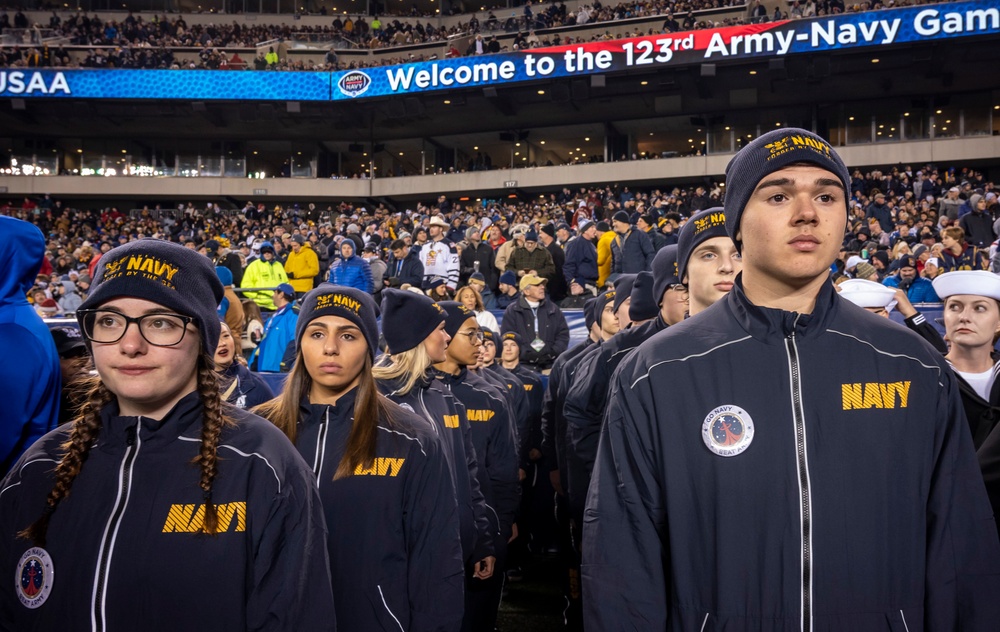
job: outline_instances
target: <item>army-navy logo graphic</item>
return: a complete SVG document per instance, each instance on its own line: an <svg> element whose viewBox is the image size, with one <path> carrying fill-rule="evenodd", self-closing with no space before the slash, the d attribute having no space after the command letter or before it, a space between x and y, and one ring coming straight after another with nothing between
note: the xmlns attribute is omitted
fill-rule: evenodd
<svg viewBox="0 0 1000 632"><path fill-rule="evenodd" d="M343 94L349 97L354 98L366 92L372 82L371 78L366 73L359 71L353 71L344 75L338 82L338 87Z"/></svg>
<svg viewBox="0 0 1000 632"><path fill-rule="evenodd" d="M714 453L720 456L727 457L737 456L745 451L750 445L753 439L754 431L753 420L746 411L738 407L730 405L724 405L716 408L707 415L703 423L702 435L705 445Z"/></svg>
<svg viewBox="0 0 1000 632"><path fill-rule="evenodd" d="M15 576L15 585L18 598L25 607L32 609L40 607L47 599L52 589L54 578L54 570L51 557L43 548L34 547L27 550L21 557L17 566Z"/></svg>

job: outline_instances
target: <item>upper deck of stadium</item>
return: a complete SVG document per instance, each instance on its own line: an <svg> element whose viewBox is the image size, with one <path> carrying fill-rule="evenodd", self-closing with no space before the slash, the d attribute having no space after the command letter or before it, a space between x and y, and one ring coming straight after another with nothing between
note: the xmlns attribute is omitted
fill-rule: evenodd
<svg viewBox="0 0 1000 632"><path fill-rule="evenodd" d="M856 166L954 161L989 168L1000 155L1000 79L988 71L999 57L1000 1L925 6L667 34L676 51L666 63L636 64L643 55L658 56L658 35L405 64L366 71L381 88L347 99L342 93L314 99L295 88L273 92L279 75L326 81L328 94L349 71L315 73L67 70L73 94L11 93L14 72L33 73L31 68L0 70L0 151L5 150L0 183L10 195L51 193L65 197L107 196L141 201L176 197L209 198L414 199L438 194L525 195L557 187L609 182L644 184L720 179L730 156L748 139L778 125L813 128L841 149L847 163ZM522 63L527 54L551 58L559 68L549 76L517 76L464 84L432 85L445 67ZM95 97L74 90L80 72L115 85L115 77L129 76L125 83L150 84L150 91ZM608 49L614 60L608 68L586 66L588 58ZM184 20L246 20L250 15L199 15ZM203 85L207 76L228 77L215 94ZM378 73L395 73L396 91ZM168 82L175 93L160 97L157 92ZM303 16L299 19L331 21L331 16ZM438 19L468 21L468 14Z"/></svg>

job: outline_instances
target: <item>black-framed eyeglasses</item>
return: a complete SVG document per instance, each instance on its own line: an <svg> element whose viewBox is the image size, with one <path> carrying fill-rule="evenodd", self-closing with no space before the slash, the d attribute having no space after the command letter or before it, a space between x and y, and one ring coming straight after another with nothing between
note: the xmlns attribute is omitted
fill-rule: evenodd
<svg viewBox="0 0 1000 632"><path fill-rule="evenodd" d="M195 321L193 317L169 313L152 313L137 317L129 317L119 312L110 310L95 309L93 310L78 310L77 314L81 317L82 331L85 337L92 342L103 344L115 343L123 338L130 324L136 324L143 339L153 346L168 347L177 345L183 340L187 330L187 325Z"/></svg>
<svg viewBox="0 0 1000 632"><path fill-rule="evenodd" d="M463 332L458 332L458 335L464 335L469 337L471 342L475 342L482 343L485 338L484 334L482 330L473 330L469 331Z"/></svg>

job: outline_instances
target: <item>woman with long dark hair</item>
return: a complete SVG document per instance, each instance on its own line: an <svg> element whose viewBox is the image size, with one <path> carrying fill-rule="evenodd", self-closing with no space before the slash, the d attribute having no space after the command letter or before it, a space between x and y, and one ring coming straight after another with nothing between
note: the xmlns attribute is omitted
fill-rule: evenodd
<svg viewBox="0 0 1000 632"><path fill-rule="evenodd" d="M209 260L177 244L144 239L115 248L97 263L93 289L76 315L97 371L75 420L45 435L24 454L0 485L0 568L17 569L14 589L0 591L0 630L49 630L88 625L95 630L249 630L333 629L333 603L323 539L325 535L321 506L307 465L276 429L264 420L223 403L212 361L220 331L216 310L224 291Z"/></svg>
<svg viewBox="0 0 1000 632"><path fill-rule="evenodd" d="M313 469L329 525L328 545L338 628L342 631L459 630L463 610L463 566L455 490L441 440L424 420L380 395L371 371L378 340L377 309L370 295L354 288L323 284L304 297L296 328L297 356L282 395L257 409L289 437Z"/></svg>

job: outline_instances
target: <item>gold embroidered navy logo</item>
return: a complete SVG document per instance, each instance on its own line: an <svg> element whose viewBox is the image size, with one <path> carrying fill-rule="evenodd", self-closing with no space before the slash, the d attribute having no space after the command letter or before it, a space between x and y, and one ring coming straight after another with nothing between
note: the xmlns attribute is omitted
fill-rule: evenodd
<svg viewBox="0 0 1000 632"><path fill-rule="evenodd" d="M400 472L405 462L404 458L376 457L370 467L366 467L362 464L359 464L354 471L354 475L359 476L377 476L396 477Z"/></svg>
<svg viewBox="0 0 1000 632"><path fill-rule="evenodd" d="M346 295L335 293L322 295L317 297L316 306L316 310L331 308L341 308L356 314L359 312L361 305L360 301Z"/></svg>
<svg viewBox="0 0 1000 632"><path fill-rule="evenodd" d="M842 402L843 410L892 409L908 407L908 395L911 383L910 381L899 381L888 383L852 383L842 384Z"/></svg>
<svg viewBox="0 0 1000 632"><path fill-rule="evenodd" d="M204 531L204 520L205 504L172 504L169 510L162 529L162 533L200 533ZM218 533L232 532L244 532L246 528L246 502L233 502L229 503L216 505L218 519Z"/></svg>

